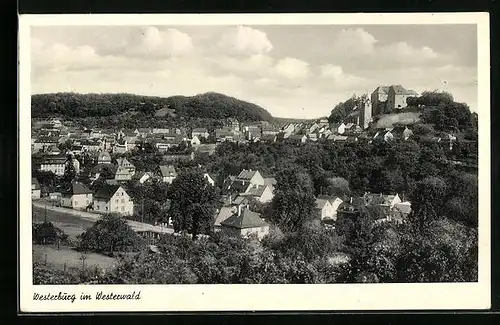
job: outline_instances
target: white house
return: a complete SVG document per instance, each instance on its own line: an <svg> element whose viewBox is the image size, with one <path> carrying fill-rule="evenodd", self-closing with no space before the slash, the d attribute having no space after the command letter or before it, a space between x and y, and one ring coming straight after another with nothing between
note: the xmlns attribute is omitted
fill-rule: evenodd
<svg viewBox="0 0 500 325"><path fill-rule="evenodd" d="M77 210L84 210L91 206L93 201L93 195L91 190L87 188L84 184L78 182L74 182L67 188L61 189L61 206L71 208Z"/></svg>
<svg viewBox="0 0 500 325"><path fill-rule="evenodd" d="M249 187L245 193L240 193L241 196L248 196L253 197L258 201L262 203L266 203L270 202L273 198L274 196L273 191L273 187L270 185L254 185Z"/></svg>
<svg viewBox="0 0 500 325"><path fill-rule="evenodd" d="M328 200L324 199L318 199L317 197L316 202L316 209L319 211L321 220L329 219L333 219L333 216L334 212L332 206Z"/></svg>
<svg viewBox="0 0 500 325"><path fill-rule="evenodd" d="M93 205L94 211L102 213L117 213L123 215L132 215L134 206L133 202L130 197L127 193L124 188L119 185L104 184L94 195L94 203Z"/></svg>
<svg viewBox="0 0 500 325"><path fill-rule="evenodd" d="M173 165L168 165L166 166L159 166L160 172L161 177L163 182L170 184L171 184L176 177L177 177L177 173Z"/></svg>
<svg viewBox="0 0 500 325"><path fill-rule="evenodd" d="M336 196L320 195L318 195L316 203L320 205L322 205L322 201L318 202L318 200L325 200L329 202L330 206L326 209L325 214L326 212L325 217L331 219L335 221L337 218L337 211L339 207L343 202L343 200Z"/></svg>
<svg viewBox="0 0 500 325"><path fill-rule="evenodd" d="M258 213L251 211L246 207L238 206L236 214L235 212L229 217L221 222L220 223L222 227L222 231L230 235L235 236L240 236L244 237L255 236L260 240L269 233L269 224L262 219Z"/></svg>
<svg viewBox="0 0 500 325"><path fill-rule="evenodd" d="M215 185L215 181L208 173L204 173L204 178L208 180L206 181L208 181L210 185L214 186Z"/></svg>
<svg viewBox="0 0 500 325"><path fill-rule="evenodd" d="M190 142L192 146L200 145L201 143L201 142L198 136L192 136L192 140L191 138Z"/></svg>

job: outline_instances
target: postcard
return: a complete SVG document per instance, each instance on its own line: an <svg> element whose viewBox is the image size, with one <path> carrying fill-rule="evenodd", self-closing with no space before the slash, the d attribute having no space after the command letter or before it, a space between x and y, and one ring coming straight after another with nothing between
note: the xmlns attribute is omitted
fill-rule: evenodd
<svg viewBox="0 0 500 325"><path fill-rule="evenodd" d="M81 312L304 311L336 311L484 309L490 308L490 136L489 17L487 13L397 13L389 14L231 14L21 15L19 33L19 228L19 311L28 313Z"/></svg>

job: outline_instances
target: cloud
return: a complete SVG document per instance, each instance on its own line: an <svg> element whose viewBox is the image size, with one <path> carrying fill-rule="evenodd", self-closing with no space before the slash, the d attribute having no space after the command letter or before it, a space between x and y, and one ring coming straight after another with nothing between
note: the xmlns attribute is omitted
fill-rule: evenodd
<svg viewBox="0 0 500 325"><path fill-rule="evenodd" d="M147 57L161 57L182 56L190 53L194 48L191 38L188 34L181 32L176 29L168 29L164 31L161 31L155 27L147 27L135 32L134 32L128 40L125 50L128 54Z"/></svg>
<svg viewBox="0 0 500 325"><path fill-rule="evenodd" d="M295 58L285 57L287 58L282 59L278 61L274 68L277 74L290 79L302 79L306 78L310 76L309 63L300 60Z"/></svg>
<svg viewBox="0 0 500 325"><path fill-rule="evenodd" d="M325 64L327 65L323 65L320 67L321 75L322 77L326 78L330 78L337 79L343 75L343 70L341 66L339 66L331 64Z"/></svg>
<svg viewBox="0 0 500 325"><path fill-rule="evenodd" d="M272 50L273 46L265 33L256 29L244 26L237 26L239 27L233 28L222 35L218 43L219 48L232 54L245 54L247 55L268 53Z"/></svg>
<svg viewBox="0 0 500 325"><path fill-rule="evenodd" d="M374 36L367 32L361 28L356 29L344 29L339 32L335 37L333 41L334 49L334 53L342 55L369 55L373 54L377 41Z"/></svg>

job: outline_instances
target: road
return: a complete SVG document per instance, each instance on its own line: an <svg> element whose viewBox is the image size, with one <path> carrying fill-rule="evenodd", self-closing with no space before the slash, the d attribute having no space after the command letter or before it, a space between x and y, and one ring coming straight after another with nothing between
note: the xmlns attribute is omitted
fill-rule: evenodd
<svg viewBox="0 0 500 325"><path fill-rule="evenodd" d="M94 222L98 220L101 215L93 213L65 208L48 205L44 203L38 202L33 202L33 206L40 209L44 209L46 207L47 210L56 212L60 215L70 215L86 221ZM163 227L159 226L155 226L150 224L138 222L136 221L126 220L133 230L137 232L148 231L161 234L170 233L174 232L172 228ZM64 222L59 216L58 218L59 221Z"/></svg>

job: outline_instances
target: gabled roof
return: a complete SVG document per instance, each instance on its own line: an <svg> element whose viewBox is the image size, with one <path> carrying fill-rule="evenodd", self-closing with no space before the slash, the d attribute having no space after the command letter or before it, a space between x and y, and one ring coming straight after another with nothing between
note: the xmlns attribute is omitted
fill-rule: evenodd
<svg viewBox="0 0 500 325"><path fill-rule="evenodd" d="M124 166L127 167L128 167L127 165L133 166L133 164L132 164L125 158L117 158L116 161L117 161L117 165L120 167Z"/></svg>
<svg viewBox="0 0 500 325"><path fill-rule="evenodd" d="M373 93L380 93L387 94L389 90L389 86L380 86L376 88Z"/></svg>
<svg viewBox="0 0 500 325"><path fill-rule="evenodd" d="M247 209L242 210L240 215L234 214L225 220L221 222L221 225L228 227L242 229L260 227L269 225L265 221L261 219L259 214L255 212L251 211Z"/></svg>
<svg viewBox="0 0 500 325"><path fill-rule="evenodd" d="M217 226L221 226L221 222L223 222L230 217L236 212L237 212L237 208L234 206L230 206L232 207L221 207L221 208L216 217L214 225Z"/></svg>
<svg viewBox="0 0 500 325"><path fill-rule="evenodd" d="M94 194L94 198L100 199L104 199L109 200L117 191L120 187L120 185L103 184L99 190Z"/></svg>
<svg viewBox="0 0 500 325"><path fill-rule="evenodd" d="M169 165L167 166L159 166L160 171L163 177L172 177L177 175L177 173L174 167L175 166Z"/></svg>
<svg viewBox="0 0 500 325"><path fill-rule="evenodd" d="M277 180L273 177L269 177L271 178L264 178L264 184L274 186L277 184Z"/></svg>
<svg viewBox="0 0 500 325"><path fill-rule="evenodd" d="M255 175L257 171L255 171L243 169L237 177L237 179L244 180L250 180Z"/></svg>
<svg viewBox="0 0 500 325"><path fill-rule="evenodd" d="M115 174L120 174L124 175L124 174L128 175L132 173L129 168L122 166L118 166L116 171Z"/></svg>
<svg viewBox="0 0 500 325"><path fill-rule="evenodd" d="M333 203L335 200L340 199L342 201L338 196L321 195L319 195L318 194L317 199L327 200L331 203Z"/></svg>
<svg viewBox="0 0 500 325"><path fill-rule="evenodd" d="M245 193L250 186L252 186L251 183L238 180L236 180L232 182L228 189L229 190L232 192Z"/></svg>
<svg viewBox="0 0 500 325"><path fill-rule="evenodd" d="M93 192L83 184L79 182L72 182L71 185L65 188L61 188L61 193L72 195L89 194L90 194Z"/></svg>
<svg viewBox="0 0 500 325"><path fill-rule="evenodd" d="M245 195L252 196L261 197L265 190L268 186L267 185L265 186L253 186L245 193L241 195Z"/></svg>
<svg viewBox="0 0 500 325"><path fill-rule="evenodd" d="M409 214L411 211L411 206L410 202L403 202L399 203L396 203L393 208L394 211L399 212L403 214Z"/></svg>
<svg viewBox="0 0 500 325"><path fill-rule="evenodd" d="M208 132L207 128L195 128L191 131L193 132L200 133L204 133Z"/></svg>
<svg viewBox="0 0 500 325"><path fill-rule="evenodd" d="M322 209L328 204L330 204L329 200L325 199L316 198L316 208L318 209Z"/></svg>
<svg viewBox="0 0 500 325"><path fill-rule="evenodd" d="M403 87L404 86L398 85L392 85L390 88L393 90L396 95L414 95L418 94L416 92L412 90L408 90Z"/></svg>
<svg viewBox="0 0 500 325"><path fill-rule="evenodd" d="M98 156L98 160L107 159L107 160L111 160L111 158L110 154L106 151L101 151L103 152L99 152Z"/></svg>
<svg viewBox="0 0 500 325"><path fill-rule="evenodd" d="M248 202L248 198L244 196L239 196L235 198L232 202L233 205L240 205L247 204Z"/></svg>

